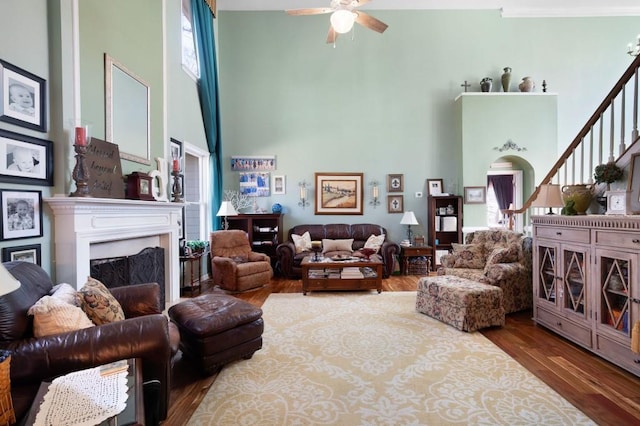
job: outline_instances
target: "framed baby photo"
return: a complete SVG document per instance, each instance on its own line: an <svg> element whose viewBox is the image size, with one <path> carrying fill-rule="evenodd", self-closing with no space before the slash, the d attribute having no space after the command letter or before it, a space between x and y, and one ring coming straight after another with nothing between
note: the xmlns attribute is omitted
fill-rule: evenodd
<svg viewBox="0 0 640 426"><path fill-rule="evenodd" d="M2 222L2 226L0 229L0 239L5 240L36 237L42 237L42 197L40 191L16 190L8 190L0 189L0 203Z"/></svg>
<svg viewBox="0 0 640 426"><path fill-rule="evenodd" d="M403 195L389 195L387 197L388 213L403 213L404 209L403 202Z"/></svg>
<svg viewBox="0 0 640 426"><path fill-rule="evenodd" d="M53 144L51 141L40 139L34 137L23 135L0 129L0 182L4 182L31 185L46 186L53 186Z"/></svg>
<svg viewBox="0 0 640 426"><path fill-rule="evenodd" d="M42 132L46 131L45 97L46 89L46 84L45 80L27 71L0 59L0 120L16 125Z"/></svg>
<svg viewBox="0 0 640 426"><path fill-rule="evenodd" d="M22 261L36 264L41 266L41 244L35 244L33 245L27 245L21 246L7 247L2 249L2 261L5 262L18 261Z"/></svg>

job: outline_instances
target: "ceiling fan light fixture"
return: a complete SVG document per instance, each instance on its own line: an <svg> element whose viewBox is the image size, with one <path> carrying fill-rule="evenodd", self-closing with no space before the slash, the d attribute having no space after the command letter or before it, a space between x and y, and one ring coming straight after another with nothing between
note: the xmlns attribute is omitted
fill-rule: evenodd
<svg viewBox="0 0 640 426"><path fill-rule="evenodd" d="M353 27L356 18L356 14L351 11L342 9L337 11L333 12L330 18L331 25L336 32L342 34L349 32Z"/></svg>

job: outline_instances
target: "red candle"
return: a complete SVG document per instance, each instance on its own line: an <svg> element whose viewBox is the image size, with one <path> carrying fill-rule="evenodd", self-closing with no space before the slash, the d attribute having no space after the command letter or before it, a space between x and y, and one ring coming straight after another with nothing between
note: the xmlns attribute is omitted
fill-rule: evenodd
<svg viewBox="0 0 640 426"><path fill-rule="evenodd" d="M76 127L75 130L75 144L81 146L85 146L86 144L86 131L84 127Z"/></svg>
<svg viewBox="0 0 640 426"><path fill-rule="evenodd" d="M173 159L173 170L174 172L178 172L180 171L180 167L179 160L177 159Z"/></svg>

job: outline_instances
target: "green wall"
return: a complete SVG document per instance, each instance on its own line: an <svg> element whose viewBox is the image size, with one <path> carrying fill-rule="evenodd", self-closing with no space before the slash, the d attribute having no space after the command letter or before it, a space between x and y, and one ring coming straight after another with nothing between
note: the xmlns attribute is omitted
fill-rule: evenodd
<svg viewBox="0 0 640 426"><path fill-rule="evenodd" d="M388 213L385 205L372 208L366 192L364 216L314 216L313 205L303 210L297 206L297 181L314 181L314 172L364 172L365 183L374 179L384 182L388 173L405 174L404 209L415 211L424 233L426 221L426 198L414 198L415 191L425 191L425 178L444 178L445 190L462 194L461 155L456 129L454 103L465 79L472 84L471 91L479 91L479 81L488 75L497 83L505 65L513 68L513 89L523 76L532 76L540 89L543 78L548 82L548 90L558 94L558 152L566 147L632 60L625 52L627 44L635 40L640 18L501 18L498 11L399 11L375 10L370 13L390 25L383 35L356 26L354 37L340 36L335 48L325 43L328 26L328 15L290 16L281 11L259 12L219 11L220 77L226 188L237 188L237 174L231 171L227 161L231 155L277 155L277 175L287 175L287 194L257 199L260 206L268 209L275 201L285 206L285 229L296 223L373 222L386 226L392 239L400 241L405 231L399 224L401 215ZM380 194L386 199L386 186Z"/></svg>
<svg viewBox="0 0 640 426"><path fill-rule="evenodd" d="M80 96L82 120L92 124L94 137L105 138L104 85L104 56L106 52L150 85L151 91L151 166L124 160L122 164L124 174L137 170L147 172L156 168L155 157L167 158L170 136L207 151L195 82L182 71L181 62L180 19L181 0L139 0L132 2L117 0L107 2L95 0L79 0L78 5L80 25L79 30ZM0 4L0 35L6 42L0 43L0 58L35 74L47 80L47 116L48 132L42 133L0 122L0 128L54 141L54 187L0 184L0 189L41 190L44 198L57 194L65 194L76 188L71 179L71 172L75 163L71 147L70 122L75 115L73 105L74 90L73 77L73 0L3 0ZM41 244L42 266L50 273L54 273L52 215L45 202L44 207L43 237L18 240L0 241L0 248L31 244Z"/></svg>

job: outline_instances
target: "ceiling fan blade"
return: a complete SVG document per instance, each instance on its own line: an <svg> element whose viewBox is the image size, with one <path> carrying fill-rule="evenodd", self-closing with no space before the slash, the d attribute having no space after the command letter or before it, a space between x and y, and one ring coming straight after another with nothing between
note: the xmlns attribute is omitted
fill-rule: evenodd
<svg viewBox="0 0 640 426"><path fill-rule="evenodd" d="M355 12L357 15L356 22L365 27L378 32L383 33L388 27L388 25L377 19L361 11Z"/></svg>
<svg viewBox="0 0 640 426"><path fill-rule="evenodd" d="M303 15L310 15L325 14L330 13L334 11L334 9L330 8L308 8L304 9L292 9L284 11L288 14L296 16Z"/></svg>
<svg viewBox="0 0 640 426"><path fill-rule="evenodd" d="M336 43L335 42L339 34L332 28L334 27L330 25L327 37L327 41L325 41L329 44L332 43Z"/></svg>
<svg viewBox="0 0 640 426"><path fill-rule="evenodd" d="M354 0L352 4L354 8L359 7L370 2L372 0Z"/></svg>

